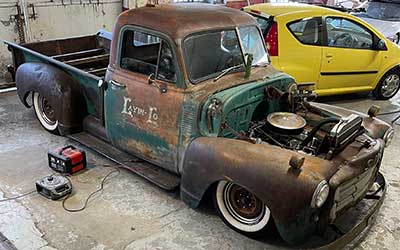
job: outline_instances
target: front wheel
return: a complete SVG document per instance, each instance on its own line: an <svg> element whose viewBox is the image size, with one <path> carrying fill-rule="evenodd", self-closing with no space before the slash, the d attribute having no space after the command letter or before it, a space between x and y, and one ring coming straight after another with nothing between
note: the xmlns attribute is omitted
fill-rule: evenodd
<svg viewBox="0 0 400 250"><path fill-rule="evenodd" d="M32 96L33 102L33 106L37 117L42 126L48 131L54 134L59 134L58 130L58 126L59 122L58 121L55 117L55 112L54 108L50 105L46 98L41 95L37 92L34 92Z"/></svg>
<svg viewBox="0 0 400 250"><path fill-rule="evenodd" d="M225 181L220 181L216 188L214 198L214 204L219 215L226 224L233 229L249 236L259 236L262 231L266 230L267 225L270 220L270 211L266 205L257 197L245 188L231 182Z"/></svg>
<svg viewBox="0 0 400 250"><path fill-rule="evenodd" d="M399 71L395 70L391 70L384 75L375 89L373 93L374 93L375 97L380 100L386 100L392 98L398 91L400 87L400 75Z"/></svg>

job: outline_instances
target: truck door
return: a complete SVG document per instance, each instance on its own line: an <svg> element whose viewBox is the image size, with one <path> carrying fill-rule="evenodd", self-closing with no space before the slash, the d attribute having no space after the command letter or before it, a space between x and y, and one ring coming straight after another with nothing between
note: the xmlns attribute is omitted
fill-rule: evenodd
<svg viewBox="0 0 400 250"><path fill-rule="evenodd" d="M114 146L120 149L174 172L177 172L177 154L179 131L179 119L183 102L183 89L177 86L178 71L175 54L170 42L149 31L138 30L133 28L124 28L120 34L119 43L115 68L110 68L107 76L108 86L105 92L105 122L107 134Z"/></svg>

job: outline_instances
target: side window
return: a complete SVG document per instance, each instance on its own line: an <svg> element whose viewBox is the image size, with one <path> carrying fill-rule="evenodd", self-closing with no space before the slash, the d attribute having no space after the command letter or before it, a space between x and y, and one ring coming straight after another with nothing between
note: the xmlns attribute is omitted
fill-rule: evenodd
<svg viewBox="0 0 400 250"><path fill-rule="evenodd" d="M142 46L155 44L159 44L161 40L160 39L159 37L154 36L140 32L136 31L134 33L133 45L136 46Z"/></svg>
<svg viewBox="0 0 400 250"><path fill-rule="evenodd" d="M360 49L371 49L373 44L373 36L371 32L366 28L352 21L343 18L333 17L326 18L327 38L327 42L328 46L333 47L349 48Z"/></svg>
<svg viewBox="0 0 400 250"><path fill-rule="evenodd" d="M305 19L299 20L288 24L288 28L291 32L301 43L309 45L321 45L321 27L320 22L318 18L307 18Z"/></svg>
<svg viewBox="0 0 400 250"><path fill-rule="evenodd" d="M138 31L126 30L123 35L121 50L120 63L120 68L133 72L147 75L156 74L158 79L171 82L176 82L176 69L172 50L168 43L163 40L159 37Z"/></svg>

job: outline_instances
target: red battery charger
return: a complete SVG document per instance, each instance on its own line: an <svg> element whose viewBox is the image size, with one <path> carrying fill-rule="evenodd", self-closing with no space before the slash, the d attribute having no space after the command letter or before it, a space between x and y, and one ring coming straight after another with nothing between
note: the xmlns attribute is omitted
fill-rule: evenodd
<svg viewBox="0 0 400 250"><path fill-rule="evenodd" d="M63 147L48 151L48 159L49 167L57 172L73 174L85 168L86 168L86 155L84 151L75 147L70 145Z"/></svg>

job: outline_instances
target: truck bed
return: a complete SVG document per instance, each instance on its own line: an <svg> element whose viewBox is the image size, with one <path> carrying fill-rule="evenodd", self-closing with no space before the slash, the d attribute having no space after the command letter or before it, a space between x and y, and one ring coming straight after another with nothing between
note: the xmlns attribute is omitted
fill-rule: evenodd
<svg viewBox="0 0 400 250"><path fill-rule="evenodd" d="M100 30L99 32L93 35L51 40L40 42L21 44L14 43L5 41L13 56L13 62L15 70L22 64L28 62L40 62L50 64L65 71L73 77L83 88L87 106L88 113L98 118L102 117L103 94L101 89L97 87L98 81L104 78L109 61L110 46L112 33Z"/></svg>
<svg viewBox="0 0 400 250"><path fill-rule="evenodd" d="M19 45L23 47L66 64L90 74L100 77L104 77L109 59L109 52L110 48L111 34L104 31L99 31L97 34L93 35L70 38L23 44ZM16 66L17 66L26 61L16 55Z"/></svg>

